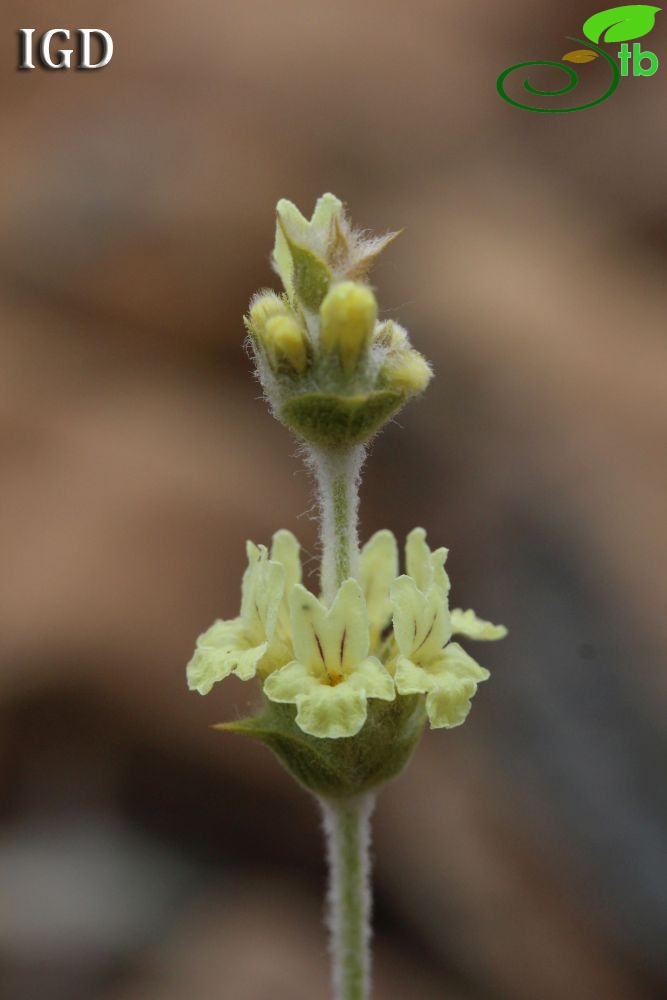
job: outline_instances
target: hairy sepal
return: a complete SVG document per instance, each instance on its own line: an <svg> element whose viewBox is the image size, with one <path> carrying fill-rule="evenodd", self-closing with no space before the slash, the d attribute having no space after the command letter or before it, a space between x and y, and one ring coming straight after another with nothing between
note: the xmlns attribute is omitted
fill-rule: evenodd
<svg viewBox="0 0 667 1000"><path fill-rule="evenodd" d="M258 714L235 722L218 724L214 729L246 735L268 746L290 774L305 788L319 797L343 799L373 790L395 777L403 770L421 737L426 719L423 697L416 695L398 698L393 702L370 701L368 708L368 718L362 730L353 737L334 739L321 739L304 734L295 723L296 708L292 705L275 704L265 700L263 708Z"/></svg>

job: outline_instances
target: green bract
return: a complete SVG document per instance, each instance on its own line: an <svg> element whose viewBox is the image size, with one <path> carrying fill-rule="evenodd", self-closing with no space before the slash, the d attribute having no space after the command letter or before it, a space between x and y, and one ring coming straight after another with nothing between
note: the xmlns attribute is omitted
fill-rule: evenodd
<svg viewBox="0 0 667 1000"><path fill-rule="evenodd" d="M327 799L344 799L363 794L376 788L395 777L404 769L423 732L425 720L424 698L418 696L396 698L390 702L376 699L369 701L366 721L358 734L344 739L318 738L304 733L295 723L296 708L292 705L272 703L266 699L263 710L256 715L236 722L219 724L215 729L249 736L269 747L294 778L308 790Z"/></svg>
<svg viewBox="0 0 667 1000"><path fill-rule="evenodd" d="M385 390L365 394L347 395L319 392L309 392L294 396L287 400L281 410L281 420L300 436L312 444L325 448L337 450L367 442L405 403L405 397L401 392Z"/></svg>

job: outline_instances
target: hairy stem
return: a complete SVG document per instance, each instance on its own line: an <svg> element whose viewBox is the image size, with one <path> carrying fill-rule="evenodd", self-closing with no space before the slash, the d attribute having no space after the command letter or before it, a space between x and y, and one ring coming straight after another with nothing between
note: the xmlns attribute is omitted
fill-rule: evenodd
<svg viewBox="0 0 667 1000"><path fill-rule="evenodd" d="M328 921L331 942L332 972L335 1000L367 1000L370 987L370 926L371 892L369 878L370 817L374 803L374 796L366 795L346 800L321 800L329 866ZM310 456L317 482L320 508L321 564L321 589L324 602L330 606L341 583L357 574L359 553L358 532L358 517L360 472L365 456L363 446L339 453L313 451Z"/></svg>
<svg viewBox="0 0 667 1000"><path fill-rule="evenodd" d="M317 482L320 511L321 562L321 592L326 605L332 603L337 589L344 580L356 574L358 566L358 515L360 470L365 457L365 449L360 446L341 453L313 451L310 456Z"/></svg>
<svg viewBox="0 0 667 1000"><path fill-rule="evenodd" d="M370 926L371 904L370 873L370 818L374 804L374 795L367 794L356 798L345 800L321 800L329 866L328 914L334 995L335 1000L366 1000L370 995Z"/></svg>

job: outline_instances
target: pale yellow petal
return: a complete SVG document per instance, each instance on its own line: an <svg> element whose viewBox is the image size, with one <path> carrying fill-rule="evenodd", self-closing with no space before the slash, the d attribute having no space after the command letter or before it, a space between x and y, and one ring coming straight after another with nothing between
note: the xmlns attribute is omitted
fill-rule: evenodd
<svg viewBox="0 0 667 1000"><path fill-rule="evenodd" d="M470 710L471 700L477 690L477 681L488 678L488 672L482 669L456 645L452 644L445 652L451 651L451 655L423 668L404 657L398 659L394 678L397 691L403 695L426 693L426 708L432 728L450 728L463 724Z"/></svg>
<svg viewBox="0 0 667 1000"><path fill-rule="evenodd" d="M266 652L267 644L253 645L244 629L241 618L230 621L218 621L198 638L195 653L186 669L188 687L202 694L207 694L215 683L226 678L233 672L245 681L255 675L257 665Z"/></svg>
<svg viewBox="0 0 667 1000"><path fill-rule="evenodd" d="M475 695L476 687L474 681L464 680L452 679L429 692L426 699L426 710L432 728L452 728L462 724L466 719L471 707L471 698Z"/></svg>
<svg viewBox="0 0 667 1000"><path fill-rule="evenodd" d="M281 564L267 560L263 565L259 578L256 596L259 618L262 624L266 638L270 642L273 636L284 590L285 570Z"/></svg>
<svg viewBox="0 0 667 1000"><path fill-rule="evenodd" d="M219 619L196 639L196 644L198 648L210 647L215 648L226 648L238 644L239 639L243 632L243 623L241 617L229 620L223 620Z"/></svg>
<svg viewBox="0 0 667 1000"><path fill-rule="evenodd" d="M283 566L285 573L285 591L290 591L295 584L301 582L302 574L300 555L300 545L293 533L282 528L273 535L271 553L271 560L279 563Z"/></svg>
<svg viewBox="0 0 667 1000"><path fill-rule="evenodd" d="M393 610L394 634L401 653L420 665L438 655L451 633L449 615L441 588L434 585L425 593L420 590L411 576L401 576L394 582L391 592Z"/></svg>
<svg viewBox="0 0 667 1000"><path fill-rule="evenodd" d="M410 654L413 648L417 634L418 624L423 605L422 597L413 578L403 575L394 582L391 589L391 600L393 611L393 625L394 635L400 652L406 656Z"/></svg>
<svg viewBox="0 0 667 1000"><path fill-rule="evenodd" d="M235 655L235 663L232 672L241 680L250 680L256 675L258 666L268 649L268 643L264 642L244 650L239 650Z"/></svg>
<svg viewBox="0 0 667 1000"><path fill-rule="evenodd" d="M428 665L427 670L431 678L426 707L432 728L450 728L461 724L465 719L470 709L470 701L476 692L478 683L489 678L489 672L480 666L457 643L451 643L444 650L440 659Z"/></svg>
<svg viewBox="0 0 667 1000"><path fill-rule="evenodd" d="M361 550L359 572L359 581L365 598L371 632L371 644L376 645L382 631L391 620L391 601L390 594L391 586L398 574L398 547L393 533L387 530L382 530L375 533Z"/></svg>
<svg viewBox="0 0 667 1000"><path fill-rule="evenodd" d="M257 643L265 639L269 642L272 640L284 591L285 570L281 563L269 560L266 546L256 546L251 542L247 542L248 566L244 574L242 586L241 616L248 632Z"/></svg>
<svg viewBox="0 0 667 1000"><path fill-rule="evenodd" d="M271 701L282 703L295 703L299 697L310 692L320 686L322 681L313 675L306 666L298 661L292 661L269 675L266 679L264 685L264 692Z"/></svg>
<svg viewBox="0 0 667 1000"><path fill-rule="evenodd" d="M289 240L296 241L303 244L306 239L308 223L297 207L287 199L280 199L276 208L277 221L276 226L275 243L273 253L273 264L282 282L289 299L293 301L295 293L294 282L294 265Z"/></svg>
<svg viewBox="0 0 667 1000"><path fill-rule="evenodd" d="M294 653L289 636L285 638L281 637L277 631L274 636L265 653L257 665L257 671L260 676L264 678L293 660L294 658Z"/></svg>
<svg viewBox="0 0 667 1000"><path fill-rule="evenodd" d="M326 669L324 653L321 636L323 632L326 619L326 609L313 594L300 584L296 584L292 589L290 596L290 603L292 627L292 635L295 657L299 661L312 672Z"/></svg>
<svg viewBox="0 0 667 1000"><path fill-rule="evenodd" d="M478 683L487 680L490 676L490 672L481 666L457 643L452 642L444 649L438 670L452 675L462 679L469 679Z"/></svg>
<svg viewBox="0 0 667 1000"><path fill-rule="evenodd" d="M208 695L214 684L226 678L231 672L232 665L227 657L222 653L196 649L186 668L187 683L189 690L196 691L202 695Z"/></svg>
<svg viewBox="0 0 667 1000"><path fill-rule="evenodd" d="M447 595L451 586L444 567L448 553L447 549L442 547L432 552L426 541L426 533L424 529L419 527L412 530L407 537L406 544L406 567L407 575L413 578L419 590L425 592L434 584L440 586Z"/></svg>
<svg viewBox="0 0 667 1000"><path fill-rule="evenodd" d="M452 630L453 634L461 634L473 640L490 641L502 639L507 635L507 628L502 625L497 625L479 618L472 609L465 610L459 609L452 609L451 616Z"/></svg>
<svg viewBox="0 0 667 1000"><path fill-rule="evenodd" d="M370 657L358 664L358 665L346 678L345 683L355 690L361 692L368 698L376 698L388 701L393 701L395 697L395 691L394 682L391 676L377 658Z"/></svg>
<svg viewBox="0 0 667 1000"><path fill-rule="evenodd" d="M451 628L449 612L445 597L440 586L433 584L424 596L424 618L418 630L418 643L412 651L412 656L419 656L420 661L427 661L438 655L451 635Z"/></svg>
<svg viewBox="0 0 667 1000"><path fill-rule="evenodd" d="M296 722L303 731L315 737L336 739L353 736L362 728L367 716L366 696L362 692L354 690L346 681L335 686L321 685L306 694L298 696Z"/></svg>
<svg viewBox="0 0 667 1000"><path fill-rule="evenodd" d="M344 213L344 208L343 204L336 196L331 193L325 193L318 200L315 207L310 224L310 231L322 239L322 249L327 244L332 224L335 218L341 218Z"/></svg>
<svg viewBox="0 0 667 1000"><path fill-rule="evenodd" d="M241 586L241 603L240 614L243 619L247 620L253 611L255 586L258 567L259 562L262 557L262 548L266 554L266 550L264 546L257 547L252 541L247 541L246 546L246 553L248 561L247 567L243 574Z"/></svg>
<svg viewBox="0 0 667 1000"><path fill-rule="evenodd" d="M358 583L350 578L341 585L331 608L327 610L317 598L300 585L293 587L291 599L293 639L296 658L314 671L321 663L332 679L337 680L351 671L368 655L369 647L368 622L364 600Z"/></svg>
<svg viewBox="0 0 667 1000"><path fill-rule="evenodd" d="M246 549L248 564L242 578L241 591L241 602L240 615L247 623L257 613L256 602L256 592L258 584L258 577L260 570L260 563L268 557L266 547L262 545L258 546L247 540Z"/></svg>
<svg viewBox="0 0 667 1000"><path fill-rule="evenodd" d="M394 676L395 687L400 695L409 695L429 692L433 685L433 678L423 669L405 657L399 657L397 661Z"/></svg>
<svg viewBox="0 0 667 1000"><path fill-rule="evenodd" d="M440 547L431 553L431 577L433 585L437 586L443 593L446 600L450 590L450 580L444 568L448 554L448 549L444 547Z"/></svg>
<svg viewBox="0 0 667 1000"><path fill-rule="evenodd" d="M430 549L426 541L426 530L418 526L409 533L406 540L405 553L407 575L413 579L418 589L425 591L430 583L431 565L430 558L431 554Z"/></svg>
<svg viewBox="0 0 667 1000"><path fill-rule="evenodd" d="M284 582L276 626L276 631L271 642L271 669L275 669L276 661L282 658L283 664L292 658L291 645L291 632L289 598L291 591L296 584L301 582L302 574L299 543L295 536L289 531L282 529L273 534L271 553L271 561L279 563L283 567L284 573ZM283 651L286 646L290 651L285 658Z"/></svg>
<svg viewBox="0 0 667 1000"><path fill-rule="evenodd" d="M228 677L234 667L234 660L230 657L238 647L243 633L241 618L230 620L218 620L197 639L195 652L186 668L187 683L190 690L195 690L203 695L208 694L215 683Z"/></svg>
<svg viewBox="0 0 667 1000"><path fill-rule="evenodd" d="M369 636L368 619L365 602L359 585L356 580L349 579L341 585L327 617L327 630L325 655L328 663L332 662L338 666L342 674L346 675L356 668L360 662L368 656L369 648Z"/></svg>

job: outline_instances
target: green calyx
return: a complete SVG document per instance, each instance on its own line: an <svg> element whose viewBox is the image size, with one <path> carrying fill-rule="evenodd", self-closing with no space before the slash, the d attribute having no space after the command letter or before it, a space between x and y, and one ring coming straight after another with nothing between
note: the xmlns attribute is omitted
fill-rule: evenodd
<svg viewBox="0 0 667 1000"><path fill-rule="evenodd" d="M285 238L291 254L293 271L292 279L296 298L301 305L311 312L316 313L326 295L332 280L332 273L326 262L319 257L308 248L295 243L285 233Z"/></svg>
<svg viewBox="0 0 667 1000"><path fill-rule="evenodd" d="M358 795L376 788L397 776L406 765L422 735L426 717L423 698L417 694L390 701L369 700L367 721L355 736L339 739L316 738L303 732L295 723L296 708L292 705L278 704L266 700L261 713L232 723L223 723L213 727L223 731L247 735L269 747L287 770L302 786L319 796L335 799Z"/></svg>
<svg viewBox="0 0 667 1000"><path fill-rule="evenodd" d="M311 392L293 396L286 401L279 412L281 421L305 440L319 447L336 450L350 447L367 442L407 401L404 393L386 389L351 396L321 392Z"/></svg>

